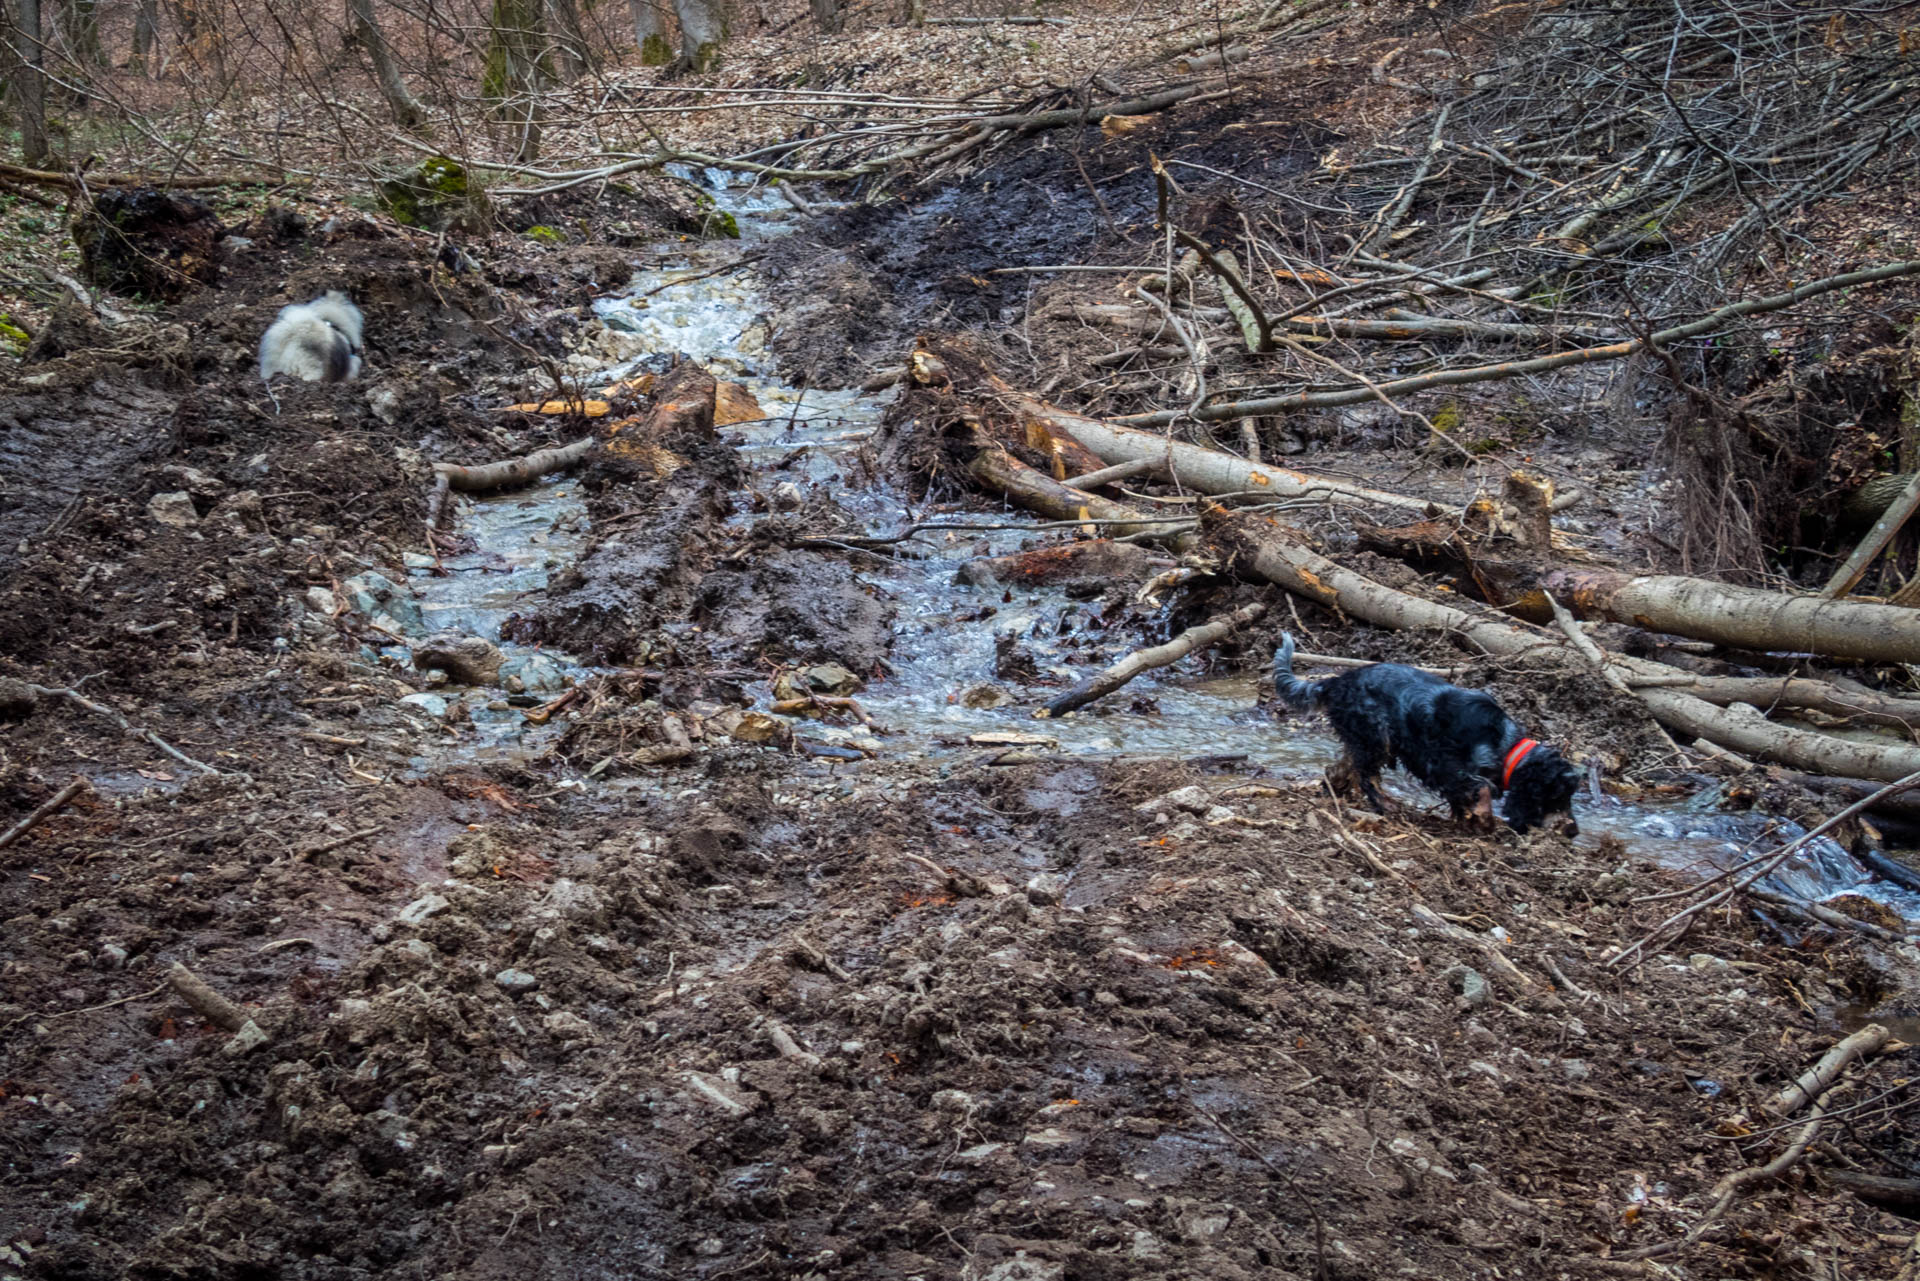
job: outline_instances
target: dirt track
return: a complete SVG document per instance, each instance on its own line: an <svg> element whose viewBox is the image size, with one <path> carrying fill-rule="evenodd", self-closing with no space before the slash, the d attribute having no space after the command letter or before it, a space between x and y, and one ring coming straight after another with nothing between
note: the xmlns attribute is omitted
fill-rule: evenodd
<svg viewBox="0 0 1920 1281"><path fill-rule="evenodd" d="M695 721L764 674L759 657L873 667L889 624L847 557L763 546L749 559L720 516L755 499L726 451L675 441L689 464L666 477L607 463L583 477L597 518L643 512L530 618L531 635L651 669L600 689L579 734L523 765L436 767L437 753L469 732L400 703L422 676L368 660L362 623L311 604L367 568L403 577L433 458L484 461L563 439L565 430L489 412L496 390L627 266L609 250L517 251L479 283L431 272L424 243L350 234L235 260L222 287L180 306L177 347L83 349L22 372L3 394L11 496L0 539L0 672L84 689L226 774L206 779L70 708L44 704L1 732L0 824L21 817L79 771L96 789L0 856L0 1108L2 1273L46 1278L963 1277L970 1278L1654 1276L1611 1255L1675 1235L1677 1206L1744 1162L1715 1126L1798 1073L1836 1038L1835 1009L1886 1004L1877 975L1844 943L1795 947L1744 919L1717 919L1622 981L1594 961L1644 928L1628 901L1672 883L1615 847L1469 840L1424 817L1356 817L1302 784L1173 762L981 764L958 757L829 764L712 737L687 765L610 772L608 787L566 786L605 744L648 740L669 707ZM1729 1231L1687 1255L1680 1276L1892 1276L1898 1219L1799 1175L1742 1203ZM342 270L367 305L378 377L354 387L286 393L276 417L250 378L250 348L296 258L295 293ZM160 985L177 960L243 1004L270 1041L242 1054ZM1861 1121L1846 1150L1914 1159L1897 1121ZM1501 980L1479 946L1446 939L1416 906L1498 943L1525 981ZM184 489L199 519L187 528L153 521L148 499Z"/></svg>

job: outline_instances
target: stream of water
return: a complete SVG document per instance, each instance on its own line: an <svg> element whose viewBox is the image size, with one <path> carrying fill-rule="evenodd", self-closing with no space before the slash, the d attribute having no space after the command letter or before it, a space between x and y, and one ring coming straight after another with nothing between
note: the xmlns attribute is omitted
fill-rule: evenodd
<svg viewBox="0 0 1920 1281"><path fill-rule="evenodd" d="M1281 728L1256 707L1254 678L1200 679L1176 667L1142 677L1121 697L1060 721L1035 721L1028 706L972 707L953 696L962 688L994 680L996 636L1011 631L1042 666L1076 681L1086 670L1065 665L1060 631L1088 622L1083 609L1056 592L1037 591L1004 601L1002 590L960 585L955 572L969 558L1014 552L1031 534L1013 528L923 540L924 558L859 562L861 575L897 606L891 679L869 685L858 701L891 734L881 740L885 755L970 752L969 735L1038 734L1066 755L1187 758L1233 754L1284 776L1315 773L1338 758L1338 745L1324 729ZM685 256L637 275L623 294L596 304L600 319L634 355L590 373L593 386L624 377L674 351L753 391L769 420L725 429L749 466L762 469L808 445L803 463L780 474L819 487L876 533L907 522L906 496L852 477L849 460L878 424L893 393L804 390L786 382L766 349L774 321L753 277L744 269L687 279L746 251L724 242L660 247ZM430 625L449 626L499 642L501 622L536 599L553 572L578 557L591 532L572 480L562 476L523 490L461 504L462 528L478 550L446 561L448 576L417 569L410 584ZM1614 835L1634 854L1705 875L1797 835L1801 829L1753 815L1715 813L1699 806L1639 807L1602 797L1576 806L1584 845ZM480 733L456 750L468 755L533 753L554 730L526 726L515 705L541 700L587 672L568 656L501 644L525 692L472 691L465 704ZM1818 839L1769 882L1779 892L1817 901L1852 892L1885 903L1910 921L1920 921L1920 896L1872 877L1838 844ZM723 175L692 175L712 186L718 205L736 215L746 242L792 231L797 215L773 194L726 187ZM1438 804L1415 785L1390 777L1388 789L1414 804ZM809 727L817 739L870 738L871 730ZM1130 710L1144 694L1153 710ZM1008 524L1029 523L1009 510Z"/></svg>

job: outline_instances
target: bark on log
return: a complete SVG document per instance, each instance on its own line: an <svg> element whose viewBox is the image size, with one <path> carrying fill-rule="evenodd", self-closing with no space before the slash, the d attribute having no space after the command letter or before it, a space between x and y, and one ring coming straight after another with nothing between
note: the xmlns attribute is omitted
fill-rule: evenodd
<svg viewBox="0 0 1920 1281"><path fill-rule="evenodd" d="M244 1010L214 989L197 975L182 964L175 962L168 972L169 983L194 1010L210 1022L230 1032L237 1032L250 1020Z"/></svg>
<svg viewBox="0 0 1920 1281"><path fill-rule="evenodd" d="M566 468L586 458L596 442L589 436L564 446L541 450L527 456L479 466L463 466L446 463L434 463L435 474L446 478L451 488L465 492L485 491L526 483L548 473Z"/></svg>
<svg viewBox="0 0 1920 1281"><path fill-rule="evenodd" d="M1866 525L1878 519L1907 489L1911 483L1920 478L1920 473L1902 473L1873 476L1841 502L1841 515L1844 521L1857 527Z"/></svg>
<svg viewBox="0 0 1920 1281"><path fill-rule="evenodd" d="M1212 511L1202 517L1210 540L1233 571L1271 582L1316 602L1378 626L1449 632L1484 653L1506 656L1567 651L1564 640L1396 591L1332 562L1253 517ZM1723 708L1670 688L1637 688L1634 694L1667 726L1753 756L1769 759L1812 773L1894 781L1920 771L1920 747L1861 744L1770 722L1750 707ZM1628 676L1660 674L1661 665L1642 660L1619 659Z"/></svg>
<svg viewBox="0 0 1920 1281"><path fill-rule="evenodd" d="M1254 602L1189 629L1162 645L1136 651L1079 684L1035 712L1036 719L1057 718L1113 692L1144 672L1167 666L1192 653L1213 644L1265 612L1265 604Z"/></svg>
<svg viewBox="0 0 1920 1281"><path fill-rule="evenodd" d="M1142 538L1163 542L1177 550L1185 550L1196 542L1191 521L1166 522L1144 514L1130 506L1070 488L1020 461L997 445L984 442L967 466L968 473L985 488L1024 508L1053 519L1067 521L1092 520L1111 522L1102 531L1113 536Z"/></svg>
<svg viewBox="0 0 1920 1281"><path fill-rule="evenodd" d="M1864 1199L1880 1204L1898 1206L1910 1209L1920 1208L1920 1179L1880 1176L1842 1169L1823 1169L1820 1173L1821 1178Z"/></svg>
<svg viewBox="0 0 1920 1281"><path fill-rule="evenodd" d="M1767 1101L1765 1109L1778 1116L1789 1116L1808 1104L1814 1102L1833 1085L1843 1070L1854 1060L1879 1053L1891 1039L1889 1029L1882 1024L1867 1024L1842 1040L1792 1084Z"/></svg>
<svg viewBox="0 0 1920 1281"><path fill-rule="evenodd" d="M1920 473L1914 473L1884 510L1850 556L1834 573L1821 593L1828 598L1844 597L1855 586L1874 560L1920 507Z"/></svg>
<svg viewBox="0 0 1920 1281"><path fill-rule="evenodd" d="M77 776L45 803L0 835L0 849L5 849L64 806L82 791L91 790L91 783L85 776Z"/></svg>
<svg viewBox="0 0 1920 1281"><path fill-rule="evenodd" d="M1086 474L1068 478L1063 483L1072 488L1089 491L1117 481L1163 470L1163 464L1160 460L1142 459L1101 468Z"/></svg>
<svg viewBox="0 0 1920 1281"><path fill-rule="evenodd" d="M1746 703L1761 709L1786 708L1818 711L1836 717L1854 718L1907 729L1920 728L1920 700L1899 698L1874 692L1855 692L1824 681L1789 677L1723 677L1697 676L1683 684L1661 681L1666 686L1719 705ZM1630 676L1627 683L1636 684Z"/></svg>
<svg viewBox="0 0 1920 1281"><path fill-rule="evenodd" d="M1319 498L1345 505L1380 506L1425 512L1432 506L1453 515L1458 509L1420 498L1386 492L1267 464L1256 464L1235 456L1078 415L1014 393L1001 382L999 389L1016 396L1021 412L1043 420L1077 440L1105 462L1115 464L1146 459L1166 460L1181 484L1206 494L1268 492L1276 499Z"/></svg>
<svg viewBox="0 0 1920 1281"><path fill-rule="evenodd" d="M1920 612L1881 604L1787 595L1675 576L1634 576L1608 571L1561 570L1548 574L1542 583L1578 616L1632 624L1651 630L1755 650L1805 652L1872 662L1920 662Z"/></svg>

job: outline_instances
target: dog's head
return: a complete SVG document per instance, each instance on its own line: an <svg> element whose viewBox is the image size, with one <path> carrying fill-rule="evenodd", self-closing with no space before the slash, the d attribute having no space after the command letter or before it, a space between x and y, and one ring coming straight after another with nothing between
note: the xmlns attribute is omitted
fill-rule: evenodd
<svg viewBox="0 0 1920 1281"><path fill-rule="evenodd" d="M1524 833L1534 827L1542 827L1569 837L1577 835L1578 829L1571 810L1571 802L1583 779L1582 771L1553 747L1542 744L1527 753L1514 770L1506 788L1505 809L1506 822L1517 832Z"/></svg>

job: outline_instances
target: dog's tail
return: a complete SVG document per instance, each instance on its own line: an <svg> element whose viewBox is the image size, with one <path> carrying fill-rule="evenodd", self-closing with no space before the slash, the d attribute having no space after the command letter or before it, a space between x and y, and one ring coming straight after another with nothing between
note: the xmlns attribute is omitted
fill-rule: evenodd
<svg viewBox="0 0 1920 1281"><path fill-rule="evenodd" d="M1305 680L1295 675L1292 668L1292 662L1296 649L1294 638L1288 633L1283 633L1281 646L1276 652L1273 663L1276 696L1294 711L1307 711L1319 706L1322 699L1322 682Z"/></svg>

